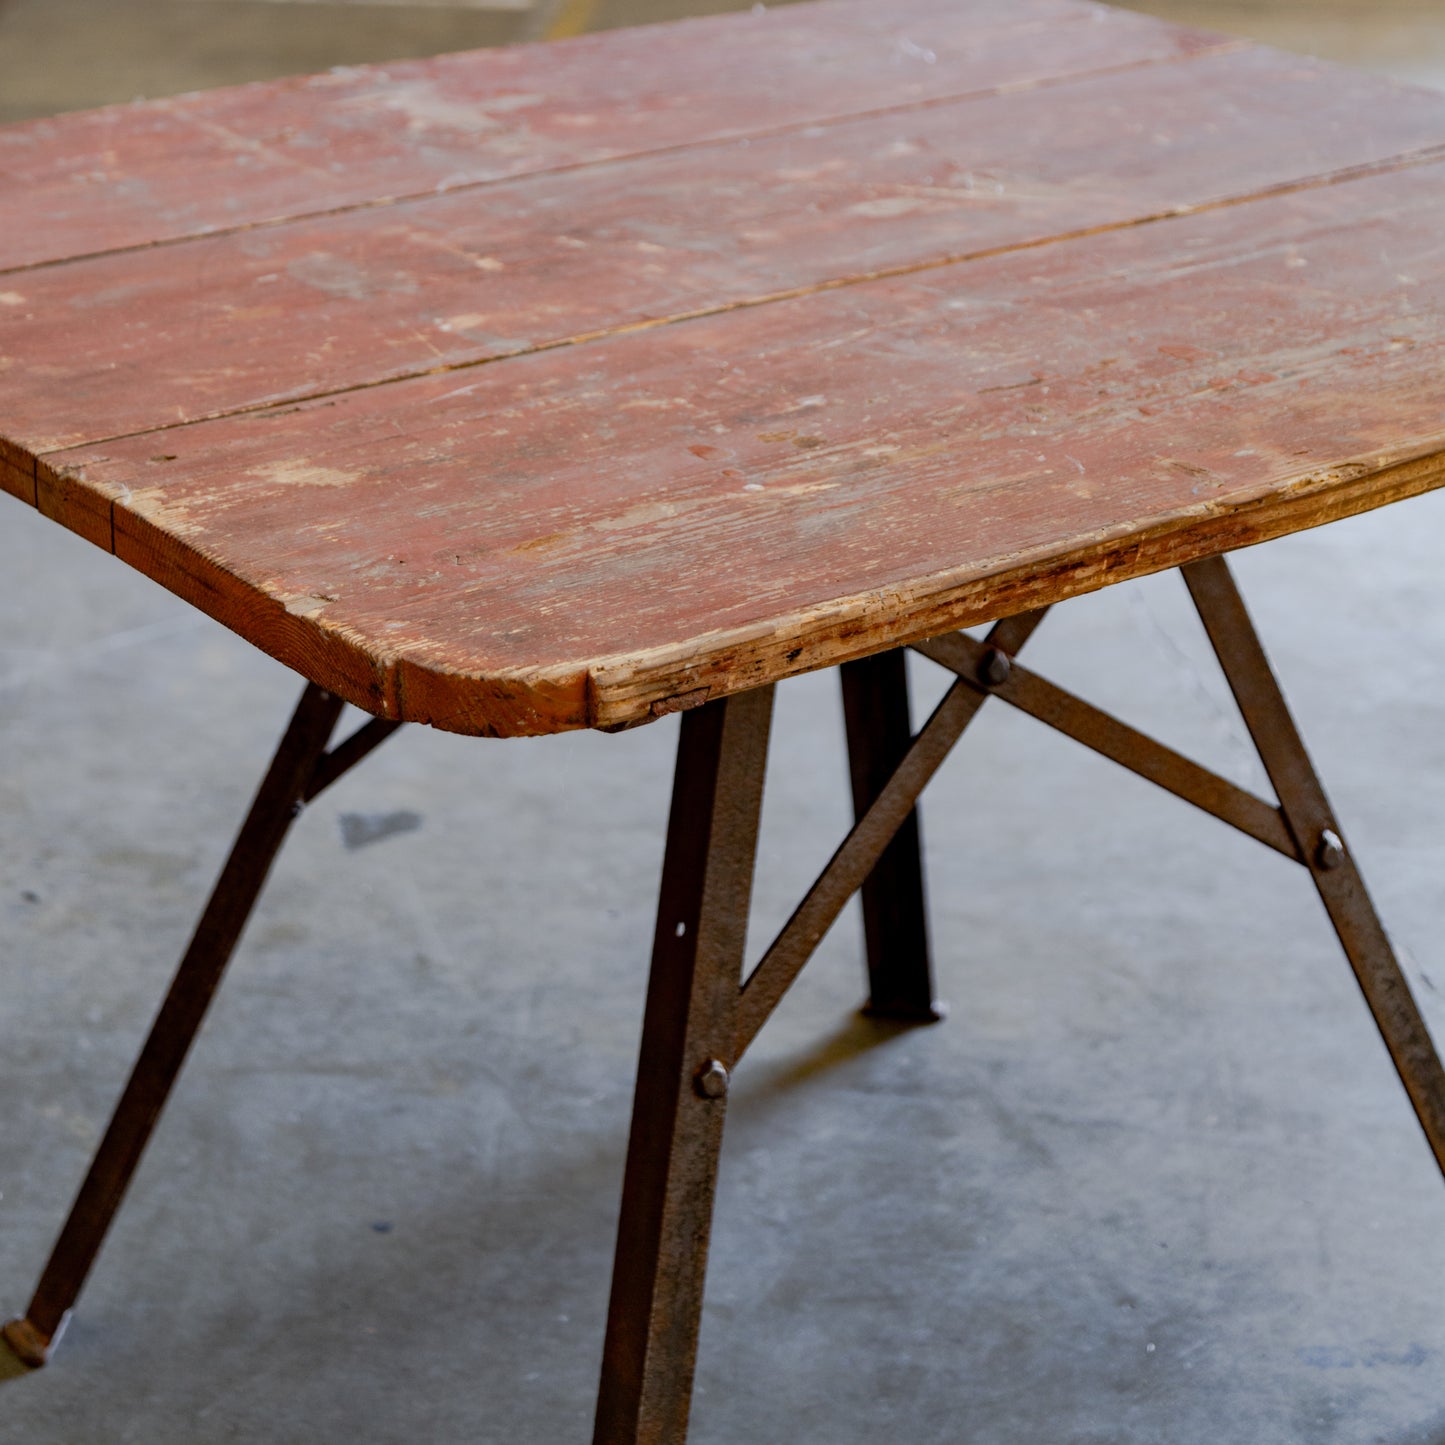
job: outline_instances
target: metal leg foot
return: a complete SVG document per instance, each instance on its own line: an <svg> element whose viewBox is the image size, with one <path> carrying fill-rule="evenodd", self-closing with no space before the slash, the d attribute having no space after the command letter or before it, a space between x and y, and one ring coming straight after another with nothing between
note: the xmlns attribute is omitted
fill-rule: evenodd
<svg viewBox="0 0 1445 1445"><path fill-rule="evenodd" d="M88 1275L298 807L313 776L343 704L314 685L307 687L208 903L24 1317L4 1326L4 1340L24 1363L43 1365Z"/></svg>
<svg viewBox="0 0 1445 1445"><path fill-rule="evenodd" d="M43 1335L26 1319L18 1318L10 1321L0 1328L0 1337L15 1357L23 1364L32 1369L42 1368L48 1361L49 1354L63 1332L64 1318L54 1336Z"/></svg>
<svg viewBox="0 0 1445 1445"><path fill-rule="evenodd" d="M738 1004L773 692L768 688L722 700L683 715L638 1073L593 1445L681 1445L686 1436L719 1151L737 1032Z"/></svg>

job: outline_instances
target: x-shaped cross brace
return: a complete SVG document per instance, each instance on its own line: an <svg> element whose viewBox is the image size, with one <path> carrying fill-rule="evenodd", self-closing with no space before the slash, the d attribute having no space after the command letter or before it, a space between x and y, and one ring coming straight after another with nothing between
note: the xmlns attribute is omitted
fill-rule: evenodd
<svg viewBox="0 0 1445 1445"><path fill-rule="evenodd" d="M731 1073L852 895L863 890L873 1012L913 1019L934 1019L915 804L988 697L1015 706L1308 868L1440 1166L1445 1171L1445 1073L1343 838L1223 557L1187 565L1182 572L1279 801L1262 800L1032 673L1016 657L1045 613L1024 613L998 623L981 643L959 632L915 645L957 678L917 735L909 737L902 653L883 654L842 668L857 822L753 971L743 978L743 963L772 705L772 686L715 701L683 714L625 1179L594 1445L680 1445L685 1440L718 1158ZM26 1364L43 1365L82 1287L286 833L303 806L365 757L399 725L375 718L328 751L342 703L313 685L306 690L220 877L25 1316L3 1327L6 1342Z"/></svg>
<svg viewBox="0 0 1445 1445"><path fill-rule="evenodd" d="M753 971L740 983L771 706L769 688L726 699L684 715L624 1196L594 1445L671 1445L685 1436L723 1109L731 1072L854 892L865 884L910 817L923 790L989 696L1012 704L1306 866L1314 880L1442 1170L1445 1166L1445 1073L1323 792L1225 561L1219 556L1181 570L1279 800L1271 805L1024 669L1015 658L1044 613L1019 614L996 625L982 644L959 632L918 645L917 650L954 672L957 679L871 799L860 798L858 758L854 758L855 802L864 802L854 827ZM926 1004L932 988L907 951L894 960L910 976L902 989L887 983L888 959L870 957L873 985ZM923 938L922 919L907 931L912 942Z"/></svg>

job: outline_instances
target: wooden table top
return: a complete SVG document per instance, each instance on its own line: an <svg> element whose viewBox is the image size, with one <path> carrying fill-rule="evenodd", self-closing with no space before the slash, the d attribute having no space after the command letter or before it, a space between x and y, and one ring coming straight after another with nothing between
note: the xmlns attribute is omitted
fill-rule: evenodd
<svg viewBox="0 0 1445 1445"><path fill-rule="evenodd" d="M109 108L0 129L0 486L101 545L317 682L374 713L494 736L628 725L723 694L1357 512L1445 483L1445 97L1076 0L828 0L809 4Z"/></svg>

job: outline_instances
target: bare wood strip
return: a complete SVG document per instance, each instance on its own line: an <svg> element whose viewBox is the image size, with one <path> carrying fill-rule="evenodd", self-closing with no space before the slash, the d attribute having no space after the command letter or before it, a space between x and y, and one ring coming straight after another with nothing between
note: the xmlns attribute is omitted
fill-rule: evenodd
<svg viewBox="0 0 1445 1445"><path fill-rule="evenodd" d="M34 506L37 500L36 481L36 463L33 457L0 438L0 490Z"/></svg>
<svg viewBox="0 0 1445 1445"><path fill-rule="evenodd" d="M1217 48L1221 39L1082 0L1035 0L1003 10L982 0L897 0L882 8L866 0L832 0L743 15L729 15L248 86L31 122L0 129L0 211L27 219L0 232L0 270L483 183L505 177L706 141L823 121L836 117Z"/></svg>
<svg viewBox="0 0 1445 1445"><path fill-rule="evenodd" d="M689 155L652 156L599 171L510 182L486 194L434 197L422 203L112 257L15 278L4 318L4 351L27 362L7 375L0 427L35 453L132 435L597 338L614 330L659 324L1082 236L1278 191L1338 182L1368 167L1439 155L1445 144L1445 98L1419 91L1386 106L1388 83L1260 50L1070 83L912 115L841 123L818 133L731 146L712 155L705 175ZM1139 158L1134 114L1151 117L1147 163ZM1368 129L1353 123L1366 106L1378 117Z"/></svg>
<svg viewBox="0 0 1445 1445"><path fill-rule="evenodd" d="M989 648L962 633L956 633L915 644L916 651L949 669L980 692L994 696L1296 861L1304 861L1278 807L1261 799L1027 669L1014 665L1005 680L984 687L977 681Z"/></svg>
<svg viewBox="0 0 1445 1445"><path fill-rule="evenodd" d="M587 706L576 725L613 730L639 725L674 709L677 696L697 701L725 695L760 675L778 680L867 655L882 647L912 644L951 627L968 628L1018 609L1046 607L1102 588L1360 514L1445 486L1445 436L1438 433L1419 444L1423 454L1386 466L1379 457L1359 458L1313 475L1279 480L1279 486L1242 502L1235 513L1198 507L1128 533L1122 528L1096 542L1029 557L958 586L943 587L929 595L899 588L910 600L896 612L888 609L889 588L874 589L774 620L761 644L758 631L708 637L715 654L701 657L681 650L589 669L585 676ZM393 695L408 706L429 706L443 691L429 676L426 690L416 684L413 658L399 657ZM505 717L530 716L511 702ZM686 692L672 680L685 675ZM551 694L540 694L543 706L553 701ZM774 639L787 636L786 648Z"/></svg>

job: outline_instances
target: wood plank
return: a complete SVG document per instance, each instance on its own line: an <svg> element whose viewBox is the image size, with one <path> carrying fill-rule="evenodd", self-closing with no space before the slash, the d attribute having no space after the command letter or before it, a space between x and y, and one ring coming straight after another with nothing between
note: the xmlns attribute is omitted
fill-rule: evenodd
<svg viewBox="0 0 1445 1445"><path fill-rule="evenodd" d="M167 434L167 461L147 437L54 455L42 477L114 502L114 551L279 657L371 709L467 732L507 734L630 724L676 707L1368 508L1445 482L1445 435L1437 390L1445 358L1445 195L1434 167L1374 177L520 358L468 373L403 382L279 411L192 425Z"/></svg>
<svg viewBox="0 0 1445 1445"><path fill-rule="evenodd" d="M690 152L675 152L476 191L49 268L13 278L0 339L0 431L34 453L503 356L662 318L723 309L802 289L882 274L1210 204L1405 154L1445 150L1445 97L1268 51L1253 49L731 145L710 151L704 168Z"/></svg>
<svg viewBox="0 0 1445 1445"><path fill-rule="evenodd" d="M32 506L36 504L35 462L29 458L19 461L8 455L4 447L0 445L0 490L16 497Z"/></svg>
<svg viewBox="0 0 1445 1445"><path fill-rule="evenodd" d="M342 71L45 119L0 129L0 214L15 219L0 229L0 270L406 196L447 191L513 176L824 120L875 108L924 103L971 92L1033 84L1104 68L1168 59L1219 45L1219 39L1081 0L1030 0L1001 7L987 0L829 0L751 14L710 17L552 42Z"/></svg>
<svg viewBox="0 0 1445 1445"><path fill-rule="evenodd" d="M35 480L36 464L34 458L27 450L12 443L0 435L0 490L15 496L34 505L36 500L36 487Z"/></svg>

